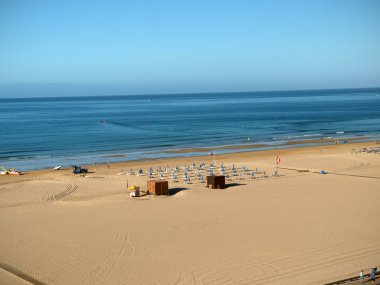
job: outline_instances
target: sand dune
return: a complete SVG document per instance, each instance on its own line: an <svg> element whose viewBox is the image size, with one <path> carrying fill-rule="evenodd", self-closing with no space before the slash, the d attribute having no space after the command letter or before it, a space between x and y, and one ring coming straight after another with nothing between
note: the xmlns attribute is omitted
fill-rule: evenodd
<svg viewBox="0 0 380 285"><path fill-rule="evenodd" d="M212 157L129 163L89 167L94 172L85 177L71 175L68 170L33 172L21 177L0 177L0 262L12 267L44 284L318 284L358 274L359 270L380 263L380 232L376 223L380 214L380 155L351 153L351 148L370 144L355 144L233 154L216 156L217 162L230 166L234 163L239 168L246 164L250 169L257 167L269 173L269 178L248 179L228 181L230 187L224 190L206 189L204 184L169 183L176 192L173 196L146 196L136 199L130 198L125 185L141 185L144 190L147 178L117 174L140 164L145 171L149 165L170 166L204 160L210 162ZM24 280L0 267L0 284L25 284ZM275 169L274 158L277 154L282 158L280 177L270 177ZM322 175L316 173L323 169L332 174Z"/></svg>

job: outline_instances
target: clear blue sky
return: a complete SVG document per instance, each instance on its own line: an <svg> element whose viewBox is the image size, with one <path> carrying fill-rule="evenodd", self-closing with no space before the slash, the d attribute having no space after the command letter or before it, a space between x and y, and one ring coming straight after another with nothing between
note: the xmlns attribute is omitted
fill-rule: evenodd
<svg viewBox="0 0 380 285"><path fill-rule="evenodd" d="M0 97L88 95L231 91L338 88L343 87L371 87L380 86L380 1L376 0L262 1L224 1L220 0L158 1L137 0L133 1L56 1L0 0Z"/></svg>

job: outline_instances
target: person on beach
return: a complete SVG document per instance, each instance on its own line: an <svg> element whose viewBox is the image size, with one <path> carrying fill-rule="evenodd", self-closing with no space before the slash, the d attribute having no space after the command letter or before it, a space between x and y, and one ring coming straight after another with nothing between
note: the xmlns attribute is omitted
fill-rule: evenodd
<svg viewBox="0 0 380 285"><path fill-rule="evenodd" d="M364 281L364 279L363 268L360 272L359 277L362 284Z"/></svg>
<svg viewBox="0 0 380 285"><path fill-rule="evenodd" d="M374 285L375 285L375 270L371 270L370 276L371 284Z"/></svg>

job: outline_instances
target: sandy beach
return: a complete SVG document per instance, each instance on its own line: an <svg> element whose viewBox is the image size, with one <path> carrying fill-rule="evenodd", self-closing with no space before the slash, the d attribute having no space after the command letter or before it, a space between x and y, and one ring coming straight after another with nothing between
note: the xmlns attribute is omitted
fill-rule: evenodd
<svg viewBox="0 0 380 285"><path fill-rule="evenodd" d="M90 173L84 176L72 174L70 169L56 171L46 170L31 172L21 176L0 175L0 284L258 284L321 284L358 275L361 268L368 272L371 266L380 264L380 231L377 225L380 215L380 154L358 153L351 150L379 146L372 142L249 152L220 155L87 166ZM126 186L139 185L142 191L146 190L147 176L128 175L129 168L147 170L151 165L155 170L160 166L173 168L178 164L180 170L177 183L169 181L170 196L157 196L147 195L137 198L130 197ZM226 190L208 189L194 177L197 170L190 170L191 184L184 184L182 176L184 165L204 163L208 165L215 160L216 173L222 162L229 172L234 164L239 175L228 178ZM271 176L276 169L275 156L280 156L279 177ZM262 171L253 180L249 174L257 168ZM241 174L243 165L249 168L247 174ZM327 175L319 174L324 169Z"/></svg>

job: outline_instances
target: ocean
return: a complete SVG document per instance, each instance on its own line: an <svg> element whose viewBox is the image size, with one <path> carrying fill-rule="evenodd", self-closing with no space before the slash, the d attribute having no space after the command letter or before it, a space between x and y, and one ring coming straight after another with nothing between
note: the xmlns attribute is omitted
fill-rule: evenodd
<svg viewBox="0 0 380 285"><path fill-rule="evenodd" d="M288 141L304 141L330 138L337 139L360 138L364 140L380 138L380 88L374 89L317 90L311 91L255 92L121 96L0 99L0 166L25 170L48 168L58 165L69 166L75 164L90 164L153 158L203 154L207 154L211 148L216 148L215 153L233 152L238 150L217 148L222 146L245 145L258 149L289 147ZM206 151L197 150L181 153L176 150L202 148Z"/></svg>

